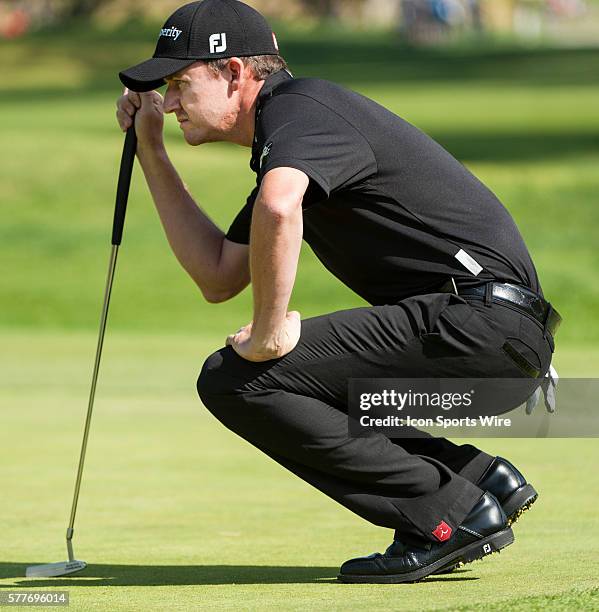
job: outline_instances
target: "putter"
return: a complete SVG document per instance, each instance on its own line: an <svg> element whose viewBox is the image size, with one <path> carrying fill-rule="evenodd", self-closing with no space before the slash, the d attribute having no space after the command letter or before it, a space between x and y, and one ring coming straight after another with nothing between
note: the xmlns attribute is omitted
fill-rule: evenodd
<svg viewBox="0 0 599 612"><path fill-rule="evenodd" d="M69 523L66 534L66 541L69 561L33 566L29 566L26 570L26 577L52 577L70 574L83 570L86 566L86 562L75 559L72 542L75 518L81 482L97 382L109 307L110 298L117 260L118 248L121 243L130 184L137 143L136 133L133 126L127 130L122 155L118 180L112 237L112 244L98 339L87 412L71 511Z"/></svg>

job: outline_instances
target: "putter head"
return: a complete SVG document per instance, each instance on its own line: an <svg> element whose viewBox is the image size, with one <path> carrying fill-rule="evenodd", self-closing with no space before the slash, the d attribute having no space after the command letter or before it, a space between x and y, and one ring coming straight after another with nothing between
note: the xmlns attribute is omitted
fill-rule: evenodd
<svg viewBox="0 0 599 612"><path fill-rule="evenodd" d="M67 575L83 570L87 564L83 561L73 560L71 561L61 562L41 565L29 566L26 570L26 577L53 577Z"/></svg>

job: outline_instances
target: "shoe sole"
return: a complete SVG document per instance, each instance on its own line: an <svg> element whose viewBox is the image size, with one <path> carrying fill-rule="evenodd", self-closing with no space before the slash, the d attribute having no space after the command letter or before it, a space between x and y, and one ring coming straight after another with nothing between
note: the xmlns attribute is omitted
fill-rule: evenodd
<svg viewBox="0 0 599 612"><path fill-rule="evenodd" d="M507 518L507 525L511 526L516 523L523 513L527 511L535 502L538 498L538 494L532 485L526 484L515 491L502 505L502 507ZM438 574L449 574L463 565L458 563L449 567L442 568L434 573Z"/></svg>
<svg viewBox="0 0 599 612"><path fill-rule="evenodd" d="M419 581L450 565L464 565L499 551L514 542L514 537L512 529L508 528L493 534L454 551L442 558L426 566L413 571L400 574L374 575L363 575L341 574L337 575L338 580L345 583L375 583L394 584Z"/></svg>
<svg viewBox="0 0 599 612"><path fill-rule="evenodd" d="M538 494L532 485L526 484L518 489L506 500L501 504L507 518L507 523L509 527L516 522L525 511L529 509L538 498Z"/></svg>

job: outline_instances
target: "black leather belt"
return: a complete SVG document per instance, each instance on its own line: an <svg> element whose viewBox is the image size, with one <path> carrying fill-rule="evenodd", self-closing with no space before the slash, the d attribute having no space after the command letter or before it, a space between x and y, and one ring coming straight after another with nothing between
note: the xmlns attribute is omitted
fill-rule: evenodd
<svg viewBox="0 0 599 612"><path fill-rule="evenodd" d="M452 283L453 293L457 288L457 295L464 297L472 297L484 300L486 302L507 303L535 319L543 326L544 332L548 331L554 336L562 320L559 314L552 305L539 295L531 290L521 286L508 283L489 282L481 285L461 288Z"/></svg>

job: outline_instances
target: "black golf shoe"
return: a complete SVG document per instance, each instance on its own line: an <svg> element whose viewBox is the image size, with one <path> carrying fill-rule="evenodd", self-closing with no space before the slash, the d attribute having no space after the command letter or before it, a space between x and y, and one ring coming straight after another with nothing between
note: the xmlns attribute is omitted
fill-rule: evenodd
<svg viewBox="0 0 599 612"><path fill-rule="evenodd" d="M378 553L346 561L341 567L338 580L348 583L401 583L418 581L447 567L468 563L503 549L514 541L513 532L507 524L506 516L497 500L490 493L485 493L448 540L442 543L422 542L422 547L395 541L389 547L384 554Z"/></svg>
<svg viewBox="0 0 599 612"><path fill-rule="evenodd" d="M494 495L501 505L506 516L508 526L513 525L519 518L538 498L538 494L532 485L528 484L525 478L513 464L501 457L496 457L483 474L476 484L479 488ZM449 574L462 565L458 563L453 566L449 566L437 571L438 574Z"/></svg>
<svg viewBox="0 0 599 612"><path fill-rule="evenodd" d="M526 480L516 467L502 457L496 457L478 481L477 486L484 491L492 493L498 500L506 514L508 525L515 523L518 519L538 498L538 494L532 485L528 484Z"/></svg>

